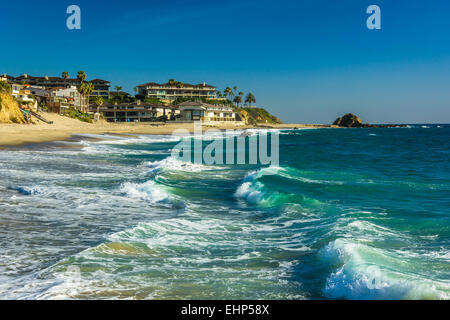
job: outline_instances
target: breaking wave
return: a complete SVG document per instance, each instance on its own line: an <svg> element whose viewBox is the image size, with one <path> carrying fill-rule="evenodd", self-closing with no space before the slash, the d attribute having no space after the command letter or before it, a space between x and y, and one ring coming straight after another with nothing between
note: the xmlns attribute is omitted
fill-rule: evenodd
<svg viewBox="0 0 450 320"><path fill-rule="evenodd" d="M164 190L163 186L157 184L153 181L148 181L141 184L127 182L121 185L120 191L129 197L143 200L148 201L151 203L163 202L169 199L169 194Z"/></svg>
<svg viewBox="0 0 450 320"><path fill-rule="evenodd" d="M146 166L149 167L151 172L157 172L166 170L167 171L173 171L194 172L199 172L209 170L217 170L222 167L216 166L211 166L189 162L185 162L174 157L171 156L159 161L152 161L146 162Z"/></svg>
<svg viewBox="0 0 450 320"><path fill-rule="evenodd" d="M234 195L235 197L244 199L250 203L268 207L290 204L301 204L311 206L319 204L320 202L314 199L309 198L299 194L281 192L269 187L262 181L264 177L271 176L283 176L289 178L293 178L288 174L289 170L275 166L271 166L250 173L245 177L242 184L237 189Z"/></svg>
<svg viewBox="0 0 450 320"><path fill-rule="evenodd" d="M327 277L323 292L326 297L336 299L450 299L450 284L442 281L431 280L429 274L422 274L415 269L415 264L405 260L397 255L382 249L344 239L337 239L320 250L318 254L319 258L331 267L338 268Z"/></svg>

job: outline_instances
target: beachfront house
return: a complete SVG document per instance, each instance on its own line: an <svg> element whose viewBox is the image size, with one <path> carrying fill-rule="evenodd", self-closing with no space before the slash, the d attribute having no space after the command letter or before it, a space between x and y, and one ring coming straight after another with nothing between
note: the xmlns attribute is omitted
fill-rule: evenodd
<svg viewBox="0 0 450 320"><path fill-rule="evenodd" d="M88 82L90 82L94 85L94 89L91 94L91 96L96 97L94 96L99 96L105 99L109 99L110 97L110 82L102 79L94 79Z"/></svg>
<svg viewBox="0 0 450 320"><path fill-rule="evenodd" d="M193 100L196 99L217 99L216 87L209 85L204 82L200 84L194 84L184 83L172 80L163 84L150 82L137 86L138 94L144 98L156 98L166 103L171 103L177 99L188 98Z"/></svg>
<svg viewBox="0 0 450 320"><path fill-rule="evenodd" d="M82 104L86 104L86 98L81 95L78 91L77 87L75 86L70 86L68 87L59 87L53 88L51 89L52 93L53 96L59 98L66 98L68 102L69 101L72 101L71 105L80 110L82 109Z"/></svg>
<svg viewBox="0 0 450 320"><path fill-rule="evenodd" d="M31 94L33 98L37 101L37 104L40 108L49 112L60 114L65 114L69 111L71 107L75 108L80 109L81 98L82 99L80 94L75 86L67 87L55 87L48 90L42 87L32 86L28 86L27 89Z"/></svg>
<svg viewBox="0 0 450 320"><path fill-rule="evenodd" d="M162 104L142 103L139 100L133 103L118 103L114 104L110 103L104 103L99 109L100 112L107 122L143 122L166 121L175 120L179 112L177 107L172 105L166 106ZM97 113L97 106L94 104L90 104L90 112Z"/></svg>
<svg viewBox="0 0 450 320"><path fill-rule="evenodd" d="M11 86L12 92L11 90L11 95L15 98L19 104L21 108L36 110L37 109L37 105L36 101L31 94L31 92L28 85L24 85L12 84Z"/></svg>
<svg viewBox="0 0 450 320"><path fill-rule="evenodd" d="M179 104L178 107L180 112L180 116L179 120L188 122L193 121L202 121L208 124L217 124L228 123L241 124L241 121L237 121L236 113L234 111L232 107L225 105L216 105L200 102L192 101L188 101Z"/></svg>

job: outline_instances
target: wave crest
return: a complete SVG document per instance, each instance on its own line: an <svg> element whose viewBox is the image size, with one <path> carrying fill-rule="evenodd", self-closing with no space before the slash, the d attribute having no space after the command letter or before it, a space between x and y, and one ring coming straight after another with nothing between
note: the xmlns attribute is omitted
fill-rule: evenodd
<svg viewBox="0 0 450 320"><path fill-rule="evenodd" d="M410 270L402 272L402 268L413 268L413 266L407 266L404 261L380 249L342 239L337 239L326 246L319 251L319 258L332 267L337 267L336 271L328 276L323 292L328 298L341 299L392 299L396 300L403 299L448 299L450 286L445 283L431 280L428 278Z"/></svg>
<svg viewBox="0 0 450 320"><path fill-rule="evenodd" d="M136 198L154 203L161 202L169 199L169 195L162 186L158 185L153 181L147 181L147 182L140 184L127 182L121 185L120 191L127 196L132 198Z"/></svg>
<svg viewBox="0 0 450 320"><path fill-rule="evenodd" d="M195 172L199 172L209 170L216 170L221 168L217 166L209 166L201 164L190 162L185 162L176 158L171 156L159 161L150 161L145 164L150 168L151 172L158 172L163 170L172 171Z"/></svg>
<svg viewBox="0 0 450 320"><path fill-rule="evenodd" d="M241 198L251 203L267 207L278 206L288 204L300 204L310 206L315 206L321 203L314 199L308 198L300 194L286 193L272 190L270 186L268 186L263 182L259 180L266 176L276 175L281 176L286 169L274 166L271 167L263 168L259 170L251 172L243 179L243 183L238 187L234 195L237 198Z"/></svg>

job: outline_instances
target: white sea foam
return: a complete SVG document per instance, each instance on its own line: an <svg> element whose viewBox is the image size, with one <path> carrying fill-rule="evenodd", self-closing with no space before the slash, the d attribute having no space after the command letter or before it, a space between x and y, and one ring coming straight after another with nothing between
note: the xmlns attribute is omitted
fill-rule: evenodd
<svg viewBox="0 0 450 320"><path fill-rule="evenodd" d="M124 136L118 135L110 135L106 134L102 135L91 134L87 134L86 137L101 139L101 141L93 141L90 143L97 144L120 144L143 143L157 143L172 142L176 142L180 140L180 138L175 136L169 135L128 135Z"/></svg>
<svg viewBox="0 0 450 320"><path fill-rule="evenodd" d="M168 199L169 197L168 193L164 189L161 185L157 185L154 181L148 181L141 184L131 183L129 182L122 184L120 190L129 197L148 201L154 203L160 202Z"/></svg>
<svg viewBox="0 0 450 320"><path fill-rule="evenodd" d="M127 136L103 135L88 134L90 135L82 135L91 138L103 139L100 141L94 141L82 140L80 143L85 147L81 149L83 153L94 154L124 154L128 155L135 154L158 154L163 153L162 151L146 150L137 150L123 149L114 146L137 144L142 144L165 143L178 142L181 138L170 135L131 135Z"/></svg>
<svg viewBox="0 0 450 320"><path fill-rule="evenodd" d="M219 166L211 166L189 162L184 162L174 157L171 156L159 161L150 161L145 163L151 170L155 172L163 170L173 171L194 172L198 172L210 170L218 170L222 168Z"/></svg>
<svg viewBox="0 0 450 320"><path fill-rule="evenodd" d="M262 189L262 184L261 184L257 182L254 186L252 182L244 182L239 186L234 195L237 198L243 198L252 203L258 203L263 199L263 195L262 191L257 189Z"/></svg>
<svg viewBox="0 0 450 320"><path fill-rule="evenodd" d="M264 185L260 182L256 181L265 175L270 175L277 174L281 168L274 166L269 166L271 167L264 168L248 173L246 177L243 179L243 183L238 187L234 195L237 198L241 198L245 199L251 203L257 204L258 203L262 203L264 200L265 192L263 191Z"/></svg>

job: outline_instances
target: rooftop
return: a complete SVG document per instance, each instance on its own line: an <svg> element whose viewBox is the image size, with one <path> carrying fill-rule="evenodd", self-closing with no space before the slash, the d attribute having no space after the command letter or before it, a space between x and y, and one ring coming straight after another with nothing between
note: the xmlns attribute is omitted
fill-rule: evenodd
<svg viewBox="0 0 450 320"><path fill-rule="evenodd" d="M26 74L15 77L7 75L8 79L12 79L18 81L32 80L49 81L70 82L78 82L80 81L76 78L71 78L65 79L61 77L38 76L37 77ZM101 79L94 79L87 82L104 83L109 83L111 82Z"/></svg>
<svg viewBox="0 0 450 320"><path fill-rule="evenodd" d="M211 110L218 110L231 111L232 109L231 107L224 105L217 105L201 102L191 101L188 101L178 104L178 107L186 108L187 107L200 107L206 110L208 109Z"/></svg>
<svg viewBox="0 0 450 320"><path fill-rule="evenodd" d="M201 88L216 88L215 86L209 85L205 83L197 84L181 83L181 86L180 86L176 84L170 84L169 82L162 84L157 83L153 82L150 82L136 86L139 87L159 87L172 88L176 88L181 89L186 87Z"/></svg>

